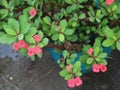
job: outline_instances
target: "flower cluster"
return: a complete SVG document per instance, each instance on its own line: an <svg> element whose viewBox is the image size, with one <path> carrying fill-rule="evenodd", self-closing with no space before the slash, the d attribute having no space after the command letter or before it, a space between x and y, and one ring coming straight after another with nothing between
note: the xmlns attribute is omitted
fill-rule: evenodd
<svg viewBox="0 0 120 90"><path fill-rule="evenodd" d="M94 64L92 68L92 71L96 73L99 73L101 69L102 72L106 72L107 71L107 67L103 64L98 65L100 64Z"/></svg>
<svg viewBox="0 0 120 90"><path fill-rule="evenodd" d="M81 86L82 85L82 81L80 77L76 77L75 79L69 79L68 82L68 87L72 88L76 86Z"/></svg>
<svg viewBox="0 0 120 90"><path fill-rule="evenodd" d="M28 53L27 54L28 56L32 56L36 54L36 55L40 55L38 54L42 53L42 48L41 50L40 46L36 45L38 44L39 41L40 43L40 36L36 34L36 35L33 36L34 39L36 43L37 44L33 47L29 47L29 44L26 43L25 40L19 40L19 41L14 43L13 45L13 49L17 51L20 49L24 48L27 49Z"/></svg>
<svg viewBox="0 0 120 90"><path fill-rule="evenodd" d="M13 49L17 51L18 50L22 48L28 48L30 46L24 41L26 40L19 40L19 41L14 43L13 45Z"/></svg>

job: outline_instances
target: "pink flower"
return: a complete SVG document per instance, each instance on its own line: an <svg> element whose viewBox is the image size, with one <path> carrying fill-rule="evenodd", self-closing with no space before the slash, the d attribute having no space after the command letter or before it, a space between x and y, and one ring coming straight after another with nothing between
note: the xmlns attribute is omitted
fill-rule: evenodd
<svg viewBox="0 0 120 90"><path fill-rule="evenodd" d="M29 46L30 45L26 43L25 46L25 48L28 48Z"/></svg>
<svg viewBox="0 0 120 90"><path fill-rule="evenodd" d="M74 80L76 86L81 86L83 82L82 81L80 78L81 77L76 77Z"/></svg>
<svg viewBox="0 0 120 90"><path fill-rule="evenodd" d="M109 5L110 5L115 1L113 0L106 0L106 4Z"/></svg>
<svg viewBox="0 0 120 90"><path fill-rule="evenodd" d="M103 64L100 64L100 69L102 72L106 72L107 71L107 67Z"/></svg>
<svg viewBox="0 0 120 90"><path fill-rule="evenodd" d="M19 48L18 43L14 43L13 45L13 49L17 51L18 49L19 51Z"/></svg>
<svg viewBox="0 0 120 90"><path fill-rule="evenodd" d="M40 36L36 34L36 35L33 36L34 40L38 43L40 40Z"/></svg>
<svg viewBox="0 0 120 90"><path fill-rule="evenodd" d="M98 64L94 64L92 68L92 71L97 73L100 72L100 66Z"/></svg>
<svg viewBox="0 0 120 90"><path fill-rule="evenodd" d="M93 53L94 49L92 48L90 48L87 53L89 54L87 55L91 55Z"/></svg>
<svg viewBox="0 0 120 90"><path fill-rule="evenodd" d="M35 8L32 8L29 13L30 15L34 17L37 13Z"/></svg>
<svg viewBox="0 0 120 90"><path fill-rule="evenodd" d="M34 49L35 54L40 55L38 54L42 53L42 49L38 46L35 46Z"/></svg>
<svg viewBox="0 0 120 90"><path fill-rule="evenodd" d="M70 72L69 71L73 68L73 65L71 64L69 64L66 69L66 71Z"/></svg>
<svg viewBox="0 0 120 90"><path fill-rule="evenodd" d="M26 44L27 43L23 40L19 40L18 43L19 48L25 48Z"/></svg>
<svg viewBox="0 0 120 90"><path fill-rule="evenodd" d="M68 87L72 88L75 87L74 79L70 79L66 82L68 82Z"/></svg>
<svg viewBox="0 0 120 90"><path fill-rule="evenodd" d="M31 48L26 49L28 50L28 56L33 56L34 54L34 50L35 49Z"/></svg>

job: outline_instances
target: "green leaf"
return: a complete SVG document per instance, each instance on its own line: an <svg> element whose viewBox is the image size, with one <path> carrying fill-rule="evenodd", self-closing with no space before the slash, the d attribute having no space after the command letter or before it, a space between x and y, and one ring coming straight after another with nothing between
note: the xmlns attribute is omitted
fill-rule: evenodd
<svg viewBox="0 0 120 90"><path fill-rule="evenodd" d="M120 51L120 42L119 40L116 44L117 49Z"/></svg>
<svg viewBox="0 0 120 90"><path fill-rule="evenodd" d="M46 15L43 19L44 22L49 25L51 22L51 21L50 17L47 16Z"/></svg>
<svg viewBox="0 0 120 90"><path fill-rule="evenodd" d="M92 64L93 62L93 58L87 58L86 63L88 64Z"/></svg>
<svg viewBox="0 0 120 90"><path fill-rule="evenodd" d="M97 10L96 15L96 17L99 17L101 14L101 10Z"/></svg>
<svg viewBox="0 0 120 90"><path fill-rule="evenodd" d="M46 46L47 45L49 41L48 38L43 38L45 39L41 39L43 40L41 41L44 46Z"/></svg>
<svg viewBox="0 0 120 90"><path fill-rule="evenodd" d="M25 37L24 36L23 34L19 34L18 36L18 40L21 40Z"/></svg>
<svg viewBox="0 0 120 90"><path fill-rule="evenodd" d="M69 52L66 50L64 50L62 54L63 54L63 55L65 59L68 55L69 57Z"/></svg>
<svg viewBox="0 0 120 90"><path fill-rule="evenodd" d="M96 20L98 23L101 22L99 18L96 18Z"/></svg>
<svg viewBox="0 0 120 90"><path fill-rule="evenodd" d="M38 31L38 34L40 37L42 39L44 35L42 31Z"/></svg>
<svg viewBox="0 0 120 90"><path fill-rule="evenodd" d="M104 47L108 47L113 45L115 41L113 39L109 39L109 38L105 40L104 40L102 44Z"/></svg>
<svg viewBox="0 0 120 90"><path fill-rule="evenodd" d="M100 62L98 61L102 60L100 58L96 58L96 61Z"/></svg>
<svg viewBox="0 0 120 90"><path fill-rule="evenodd" d="M20 32L21 34L25 34L29 31L30 27L30 24L27 22L28 18L24 15L22 15L19 17L20 21L20 26L21 26L20 30L21 28Z"/></svg>
<svg viewBox="0 0 120 90"><path fill-rule="evenodd" d="M42 49L44 46L44 44L43 43L39 43L38 46L40 46Z"/></svg>
<svg viewBox="0 0 120 90"><path fill-rule="evenodd" d="M10 18L12 19L8 19L8 24L12 27L13 27L15 31L16 29L16 31L18 34L20 29L19 26L19 22L17 20Z"/></svg>
<svg viewBox="0 0 120 90"><path fill-rule="evenodd" d="M25 23L23 27L22 25L21 32L19 33L23 34L26 34L30 29L30 24L29 23Z"/></svg>
<svg viewBox="0 0 120 90"><path fill-rule="evenodd" d="M30 36L32 35L29 35L25 36L25 41L30 44L35 44L35 39L34 41L33 37Z"/></svg>
<svg viewBox="0 0 120 90"><path fill-rule="evenodd" d="M72 59L75 59L77 56L77 54L73 54L69 57Z"/></svg>
<svg viewBox="0 0 120 90"><path fill-rule="evenodd" d="M77 77L82 76L82 73L79 71L75 73L75 76L79 76Z"/></svg>
<svg viewBox="0 0 120 90"><path fill-rule="evenodd" d="M0 18L4 19L8 14L8 10L4 9L0 9Z"/></svg>
<svg viewBox="0 0 120 90"><path fill-rule="evenodd" d="M73 73L77 73L78 72L80 68L74 67L73 69Z"/></svg>
<svg viewBox="0 0 120 90"><path fill-rule="evenodd" d="M64 32L65 35L72 35L74 32L74 30L72 29L66 29Z"/></svg>
<svg viewBox="0 0 120 90"><path fill-rule="evenodd" d="M107 57L107 53L101 53L97 56L100 58L106 58Z"/></svg>
<svg viewBox="0 0 120 90"><path fill-rule="evenodd" d="M79 19L83 19L87 17L86 16L84 13L82 13L79 15Z"/></svg>
<svg viewBox="0 0 120 90"><path fill-rule="evenodd" d="M120 38L120 31L118 31L117 36L117 38Z"/></svg>
<svg viewBox="0 0 120 90"><path fill-rule="evenodd" d="M94 56L97 56L100 52L100 47L95 47L94 50Z"/></svg>
<svg viewBox="0 0 120 90"><path fill-rule="evenodd" d="M19 16L20 25L23 26L24 26L24 22L25 24L28 20L27 16L24 15L20 15L22 16Z"/></svg>
<svg viewBox="0 0 120 90"><path fill-rule="evenodd" d="M9 3L8 5L7 0L2 0L2 4L5 8L9 8Z"/></svg>
<svg viewBox="0 0 120 90"><path fill-rule="evenodd" d="M107 65L107 61L104 59L100 61L99 64L102 64Z"/></svg>
<svg viewBox="0 0 120 90"><path fill-rule="evenodd" d="M63 34L59 34L59 39L62 43L65 39L65 36Z"/></svg>
<svg viewBox="0 0 120 90"><path fill-rule="evenodd" d="M27 49L22 48L18 50L20 51L19 52L24 56L28 55L27 54Z"/></svg>
<svg viewBox="0 0 120 90"><path fill-rule="evenodd" d="M9 35L5 34L1 36L0 37L0 43L5 44L11 44L15 42L16 38L17 37L13 37Z"/></svg>
<svg viewBox="0 0 120 90"><path fill-rule="evenodd" d="M68 74L65 76L65 80L68 80L73 77L72 74Z"/></svg>
<svg viewBox="0 0 120 90"><path fill-rule="evenodd" d="M35 56L32 56L30 57L32 61L35 61Z"/></svg>
<svg viewBox="0 0 120 90"><path fill-rule="evenodd" d="M67 7L66 9L67 13L71 13L75 10L77 9L77 5L75 4L72 5Z"/></svg>
<svg viewBox="0 0 120 90"><path fill-rule="evenodd" d="M111 28L106 27L105 29L104 27L104 32L107 37L112 39L115 35L114 34L113 30L109 29Z"/></svg>
<svg viewBox="0 0 120 90"><path fill-rule="evenodd" d="M65 20L61 20L60 23L60 27L62 28L66 28L67 26L67 21Z"/></svg>
<svg viewBox="0 0 120 90"><path fill-rule="evenodd" d="M117 9L117 5L113 5L112 10L113 11L115 11Z"/></svg>
<svg viewBox="0 0 120 90"><path fill-rule="evenodd" d="M93 48L94 46L94 48L102 46L101 45L101 39L100 38L96 38L94 44Z"/></svg>
<svg viewBox="0 0 120 90"><path fill-rule="evenodd" d="M71 0L65 0L66 3L70 4L74 4L75 3Z"/></svg>
<svg viewBox="0 0 120 90"><path fill-rule="evenodd" d="M36 28L32 28L28 31L30 32L27 32L26 37L27 35L32 37L34 35L37 33L37 29ZM39 35L39 32L38 33Z"/></svg>
<svg viewBox="0 0 120 90"><path fill-rule="evenodd" d="M56 33L52 35L52 40L58 40L59 39L59 35L60 34Z"/></svg>
<svg viewBox="0 0 120 90"><path fill-rule="evenodd" d="M3 25L3 27L6 33L10 35L16 35L17 34L13 28L9 25Z"/></svg>
<svg viewBox="0 0 120 90"><path fill-rule="evenodd" d="M79 69L81 65L81 62L80 61L76 61L74 65L74 67Z"/></svg>
<svg viewBox="0 0 120 90"><path fill-rule="evenodd" d="M95 18L94 17L90 17L89 20L89 21L94 22L95 20Z"/></svg>
<svg viewBox="0 0 120 90"><path fill-rule="evenodd" d="M69 73L65 70L67 69L64 69L60 71L59 74L60 76L65 77L67 73L68 74Z"/></svg>

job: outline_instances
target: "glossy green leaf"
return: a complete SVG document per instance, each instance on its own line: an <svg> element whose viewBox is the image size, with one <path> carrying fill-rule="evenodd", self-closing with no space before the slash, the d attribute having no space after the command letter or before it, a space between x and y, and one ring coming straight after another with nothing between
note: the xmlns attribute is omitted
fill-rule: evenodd
<svg viewBox="0 0 120 90"><path fill-rule="evenodd" d="M117 49L120 51L120 42L119 40L116 44Z"/></svg>
<svg viewBox="0 0 120 90"><path fill-rule="evenodd" d="M113 39L109 39L109 38L105 40L104 40L102 44L103 46L108 47L114 44L115 41Z"/></svg>
<svg viewBox="0 0 120 90"><path fill-rule="evenodd" d="M60 76L65 77L67 73L68 74L69 73L65 70L67 69L64 69L60 71L59 74Z"/></svg>
<svg viewBox="0 0 120 90"><path fill-rule="evenodd" d="M5 44L11 44L15 42L16 39L17 38L12 36L5 34L1 36L0 37L0 43Z"/></svg>
<svg viewBox="0 0 120 90"><path fill-rule="evenodd" d="M9 25L3 25L3 27L6 33L10 35L16 35L18 33Z"/></svg>
<svg viewBox="0 0 120 90"><path fill-rule="evenodd" d="M93 62L93 58L87 58L86 63L88 64L92 64Z"/></svg>
<svg viewBox="0 0 120 90"><path fill-rule="evenodd" d="M65 35L72 35L74 32L74 30L72 29L66 29L64 32Z"/></svg>
<svg viewBox="0 0 120 90"><path fill-rule="evenodd" d="M62 43L65 39L65 36L63 34L59 34L59 39Z"/></svg>
<svg viewBox="0 0 120 90"><path fill-rule="evenodd" d="M43 20L46 24L50 24L51 22L51 21L50 17L47 16L43 18Z"/></svg>
<svg viewBox="0 0 120 90"><path fill-rule="evenodd" d="M63 28L67 27L67 21L65 20L61 20L60 25L61 28Z"/></svg>

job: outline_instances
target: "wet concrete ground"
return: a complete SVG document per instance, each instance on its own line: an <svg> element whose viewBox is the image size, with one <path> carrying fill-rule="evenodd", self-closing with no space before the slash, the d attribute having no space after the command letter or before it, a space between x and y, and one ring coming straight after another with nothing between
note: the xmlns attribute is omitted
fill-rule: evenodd
<svg viewBox="0 0 120 90"><path fill-rule="evenodd" d="M67 82L62 78L58 75L58 73L60 70L60 69L56 63L54 62L49 54L45 48L43 54L44 52L43 58L38 60L32 67L33 68L29 68L31 63L30 59L26 57L22 57L19 53L12 50L11 46L1 45L0 46L0 90L120 90L120 52L116 51L113 51L111 54L110 59L108 59L109 62L108 67L109 67L107 72L105 73L96 74L92 73L88 73L83 76L82 77L83 81L84 81L82 86L81 87L77 87L73 89L69 89L67 86Z"/></svg>

